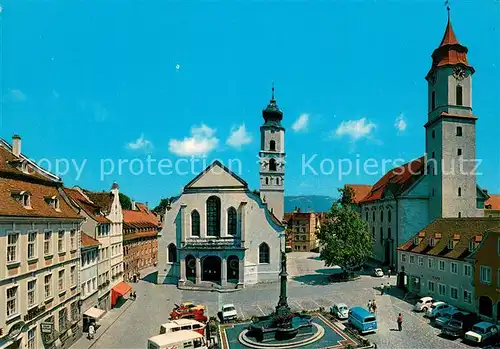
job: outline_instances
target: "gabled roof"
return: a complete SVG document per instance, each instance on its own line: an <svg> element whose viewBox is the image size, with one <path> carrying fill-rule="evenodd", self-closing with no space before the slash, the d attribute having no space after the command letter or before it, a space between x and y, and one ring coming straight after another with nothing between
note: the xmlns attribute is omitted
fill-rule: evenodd
<svg viewBox="0 0 500 349"><path fill-rule="evenodd" d="M100 242L92 237L83 232L81 232L81 243L82 247L96 247L100 245Z"/></svg>
<svg viewBox="0 0 500 349"><path fill-rule="evenodd" d="M111 213L112 202L113 204L114 195L110 192L93 192L85 190L84 189L84 194L97 206L99 207L104 214L109 214L110 211Z"/></svg>
<svg viewBox="0 0 500 349"><path fill-rule="evenodd" d="M500 228L500 217L468 217L466 218L444 218L438 219L431 223L405 243L398 248L398 250L432 256L461 260L465 259L469 254L469 244L472 238L477 247L486 231ZM448 244L450 240L454 241L454 245L453 249L449 249ZM434 239L435 245L431 246L431 239Z"/></svg>
<svg viewBox="0 0 500 349"><path fill-rule="evenodd" d="M350 187L354 190L354 194L355 194L353 199L355 204L357 204L369 194L372 188L372 186L371 185L351 184L346 184L345 187L349 186Z"/></svg>
<svg viewBox="0 0 500 349"><path fill-rule="evenodd" d="M88 215L97 222L102 223L110 223L110 220L105 217L102 213L100 207L96 205L91 201L84 195L77 189L64 188L65 193L69 196L74 203L84 211Z"/></svg>
<svg viewBox="0 0 500 349"><path fill-rule="evenodd" d="M146 223L154 227L158 227L158 219L156 215L151 211L142 203L135 203L136 210L123 210L123 220L124 224L135 224Z"/></svg>
<svg viewBox="0 0 500 349"><path fill-rule="evenodd" d="M232 188L239 188L248 190L248 184L241 178L221 163L220 161L216 160L192 180L184 187L184 191L189 190L217 188L217 189Z"/></svg>
<svg viewBox="0 0 500 349"><path fill-rule="evenodd" d="M500 194L489 194L489 198L485 203L485 209L500 210Z"/></svg>
<svg viewBox="0 0 500 349"><path fill-rule="evenodd" d="M424 157L421 157L389 171L378 181L373 186L368 193L359 203L366 203L377 200L382 199L387 192L391 192L395 196L402 193L406 190L425 173L424 168Z"/></svg>

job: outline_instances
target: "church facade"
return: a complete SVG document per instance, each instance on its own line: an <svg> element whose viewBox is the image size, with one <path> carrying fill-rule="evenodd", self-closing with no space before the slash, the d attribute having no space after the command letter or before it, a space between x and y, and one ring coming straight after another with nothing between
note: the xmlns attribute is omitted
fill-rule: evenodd
<svg viewBox="0 0 500 349"><path fill-rule="evenodd" d="M242 288L246 285L262 282L274 282L278 280L280 265L280 252L285 248L283 219L284 205L284 129L281 124L283 114L276 105L273 88L273 97L267 107L263 110L264 124L261 128L260 156L260 193L252 192L245 181L217 160L185 186L180 196L167 207L159 239L158 254L158 284L175 283L179 286L204 287Z"/></svg>

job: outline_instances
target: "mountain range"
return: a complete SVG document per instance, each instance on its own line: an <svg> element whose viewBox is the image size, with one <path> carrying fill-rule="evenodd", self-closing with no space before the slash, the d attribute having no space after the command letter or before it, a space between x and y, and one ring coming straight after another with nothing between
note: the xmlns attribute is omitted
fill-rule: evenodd
<svg viewBox="0 0 500 349"><path fill-rule="evenodd" d="M307 211L316 212L327 212L330 208L333 202L336 198L328 196L320 195L304 195L302 196L285 196L284 201L285 212L292 212L296 207L300 208L301 212L309 212Z"/></svg>

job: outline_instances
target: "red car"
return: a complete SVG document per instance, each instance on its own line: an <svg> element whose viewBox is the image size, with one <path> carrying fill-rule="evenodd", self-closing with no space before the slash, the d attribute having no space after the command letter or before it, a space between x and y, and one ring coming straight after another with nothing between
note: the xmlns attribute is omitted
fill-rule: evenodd
<svg viewBox="0 0 500 349"><path fill-rule="evenodd" d="M193 319L200 322L207 323L208 319L204 314L204 310L200 309L192 309L185 307L175 307L170 314L170 319L172 320L183 319Z"/></svg>

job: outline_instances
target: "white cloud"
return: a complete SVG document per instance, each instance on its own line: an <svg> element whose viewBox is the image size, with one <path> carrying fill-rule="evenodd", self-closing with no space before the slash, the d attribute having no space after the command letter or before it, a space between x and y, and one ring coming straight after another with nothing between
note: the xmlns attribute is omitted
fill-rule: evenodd
<svg viewBox="0 0 500 349"><path fill-rule="evenodd" d="M375 123L369 122L366 118L362 118L358 120L352 120L342 121L341 123L335 131L334 134L339 137L345 136L350 137L353 142L365 137L370 138L372 132L376 127Z"/></svg>
<svg viewBox="0 0 500 349"><path fill-rule="evenodd" d="M231 129L231 133L229 137L225 143L234 148L241 149L242 146L251 143L252 139L252 138L251 134L246 131L246 128L244 124L243 124L238 127L234 127Z"/></svg>
<svg viewBox="0 0 500 349"><path fill-rule="evenodd" d="M402 132L406 130L407 126L407 123L404 117L404 116L403 112L396 120L394 125L398 132Z"/></svg>
<svg viewBox="0 0 500 349"><path fill-rule="evenodd" d="M149 152L153 149L153 146L152 142L146 139L145 138L143 133L141 133L140 137L136 140L127 144L127 148L133 150Z"/></svg>
<svg viewBox="0 0 500 349"><path fill-rule="evenodd" d="M218 146L219 140L215 136L216 130L202 124L203 125L191 127L190 133L191 133L190 137L186 137L182 140L172 139L169 142L169 151L179 156L201 156L207 154Z"/></svg>
<svg viewBox="0 0 500 349"><path fill-rule="evenodd" d="M303 113L305 114L301 114L298 118L293 124L292 126L292 130L296 132L303 131L307 130L309 123L309 114Z"/></svg>
<svg viewBox="0 0 500 349"><path fill-rule="evenodd" d="M7 93L4 95L4 99L8 101L15 102L22 102L26 100L27 98L26 96L21 90L17 89L9 89Z"/></svg>

